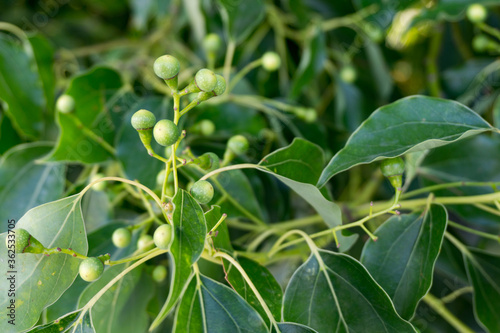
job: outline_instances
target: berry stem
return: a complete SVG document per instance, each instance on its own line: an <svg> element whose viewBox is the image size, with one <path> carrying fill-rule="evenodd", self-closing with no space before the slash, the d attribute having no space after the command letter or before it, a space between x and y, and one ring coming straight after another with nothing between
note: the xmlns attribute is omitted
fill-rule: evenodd
<svg viewBox="0 0 500 333"><path fill-rule="evenodd" d="M96 134L82 123L80 119L78 118L73 114L68 114L68 115L79 129L81 129L85 136L99 144L100 146L112 155L116 155L116 151L114 147L113 147L108 143L101 137Z"/></svg>
<svg viewBox="0 0 500 333"><path fill-rule="evenodd" d="M450 225L450 226L467 232L473 234L486 238L491 239L500 243L500 236L498 235L491 234L473 229L462 225L457 223L450 220L448 220L448 225Z"/></svg>
<svg viewBox="0 0 500 333"><path fill-rule="evenodd" d="M239 81L244 77L252 70L262 65L262 58L259 58L249 63L234 76L229 85L226 93L230 93Z"/></svg>
<svg viewBox="0 0 500 333"><path fill-rule="evenodd" d="M46 249L43 254L47 255L54 254L63 253L79 259L87 259L88 257L84 255L78 253L71 249L66 249L57 247L55 248Z"/></svg>
<svg viewBox="0 0 500 333"><path fill-rule="evenodd" d="M236 42L231 38L228 43L225 58L223 72L226 82L230 82L230 76L232 61L233 59L236 46Z"/></svg>
<svg viewBox="0 0 500 333"><path fill-rule="evenodd" d="M464 333L473 333L474 331L470 329L470 328L451 313L445 306L442 301L437 298L431 294L429 292L423 299L424 302L435 311L452 326L459 332Z"/></svg>

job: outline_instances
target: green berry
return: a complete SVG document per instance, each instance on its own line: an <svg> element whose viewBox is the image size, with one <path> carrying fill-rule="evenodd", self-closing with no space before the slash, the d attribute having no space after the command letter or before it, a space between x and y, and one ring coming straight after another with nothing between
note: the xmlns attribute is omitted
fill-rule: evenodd
<svg viewBox="0 0 500 333"><path fill-rule="evenodd" d="M472 45L474 50L478 52L482 52L486 51L492 47L490 46L494 46L494 42L491 40L486 36L481 34L474 37L472 41Z"/></svg>
<svg viewBox="0 0 500 333"><path fill-rule="evenodd" d="M314 123L317 119L317 115L316 110L312 109L307 109L304 115L304 120L308 123Z"/></svg>
<svg viewBox="0 0 500 333"><path fill-rule="evenodd" d="M154 137L157 143L163 146L169 146L177 142L180 136L180 131L173 121L166 119L158 121L154 127L153 132Z"/></svg>
<svg viewBox="0 0 500 333"><path fill-rule="evenodd" d="M227 146L230 151L237 155L241 155L247 152L249 145L248 141L244 136L240 135L235 135L228 140Z"/></svg>
<svg viewBox="0 0 500 333"><path fill-rule="evenodd" d="M483 5L477 4L471 4L467 9L466 13L467 17L471 22L475 23L479 23L484 22L487 16L487 10Z"/></svg>
<svg viewBox="0 0 500 333"><path fill-rule="evenodd" d="M134 129L139 130L145 130L152 129L156 123L156 119L155 115L151 112L147 110L143 109L140 110L136 112L135 112L131 119L131 123Z"/></svg>
<svg viewBox="0 0 500 333"><path fill-rule="evenodd" d="M155 60L153 68L156 75L161 78L165 80L169 80L177 76L180 70L180 64L178 60L174 57L170 55L163 55Z"/></svg>
<svg viewBox="0 0 500 333"><path fill-rule="evenodd" d="M383 174L386 177L394 176L403 174L405 169L405 165L403 159L400 157L393 157L395 158L390 158L383 161L382 162L380 167Z"/></svg>
<svg viewBox="0 0 500 333"><path fill-rule="evenodd" d="M74 110L75 106L75 102L73 97L69 95L64 94L59 97L56 103L56 108L59 112L64 113L70 113Z"/></svg>
<svg viewBox="0 0 500 333"><path fill-rule="evenodd" d="M211 121L207 119L203 119L205 120L200 121L199 126L200 133L205 136L209 136L213 134L215 130L215 124Z"/></svg>
<svg viewBox="0 0 500 333"><path fill-rule="evenodd" d="M348 66L343 67L340 72L340 77L344 82L351 83L355 82L357 75L356 69L352 66L350 65L346 65Z"/></svg>
<svg viewBox="0 0 500 333"><path fill-rule="evenodd" d="M221 38L216 34L215 33L211 33L207 35L206 35L203 41L203 45L204 49L208 52L216 52L221 48L222 44Z"/></svg>
<svg viewBox="0 0 500 333"><path fill-rule="evenodd" d="M204 170L209 171L211 171L219 168L220 166L220 161L218 156L212 152L209 152L202 155L195 160L195 162L198 166Z"/></svg>
<svg viewBox="0 0 500 333"><path fill-rule="evenodd" d="M197 87L202 91L207 92L211 92L215 89L217 82L217 78L215 74L210 70L208 69L200 69L196 74L194 80Z"/></svg>
<svg viewBox="0 0 500 333"><path fill-rule="evenodd" d="M224 78L220 75L216 74L216 85L213 91L213 94L214 92L215 96L219 96L221 95L225 92L226 88L226 82Z"/></svg>
<svg viewBox="0 0 500 333"><path fill-rule="evenodd" d="M92 189L96 191L103 191L106 187L106 181L102 181L97 183L92 186ZM104 177L104 174L100 173L95 173L97 174L92 175L89 180L89 183L91 183L95 181Z"/></svg>
<svg viewBox="0 0 500 333"><path fill-rule="evenodd" d="M281 66L281 59L279 55L277 53L273 52L266 52L262 57L262 67L266 70L270 72L275 71Z"/></svg>
<svg viewBox="0 0 500 333"><path fill-rule="evenodd" d="M190 192L194 199L198 201L198 202L202 204L206 204L211 201L214 195L214 191L213 187L208 181L204 180L200 180L193 184L193 185L190 190Z"/></svg>
<svg viewBox="0 0 500 333"><path fill-rule="evenodd" d="M153 237L155 245L159 248L165 250L169 248L172 240L173 232L172 226L168 224L163 224L156 229Z"/></svg>
<svg viewBox="0 0 500 333"><path fill-rule="evenodd" d="M165 279L167 275L167 270L165 266L159 265L155 267L152 272L152 279L159 283L165 280Z"/></svg>
<svg viewBox="0 0 500 333"><path fill-rule="evenodd" d="M45 247L35 238L27 231L21 228L16 228L7 234L6 239L6 247L11 250L14 245L15 252L16 254L25 253L42 253L45 251Z"/></svg>
<svg viewBox="0 0 500 333"><path fill-rule="evenodd" d="M104 270L104 264L99 258L95 257L90 257L83 260L80 264L79 269L79 273L82 279L88 282L96 281L102 274Z"/></svg>
<svg viewBox="0 0 500 333"><path fill-rule="evenodd" d="M129 229L125 228L117 228L113 233L112 237L112 241L115 246L119 248L123 248L128 246L129 245L131 241L132 235Z"/></svg>
<svg viewBox="0 0 500 333"><path fill-rule="evenodd" d="M150 235L147 234L143 235L139 238L137 243L137 247L139 250L146 251L150 250L155 247L154 246L153 241L153 237Z"/></svg>

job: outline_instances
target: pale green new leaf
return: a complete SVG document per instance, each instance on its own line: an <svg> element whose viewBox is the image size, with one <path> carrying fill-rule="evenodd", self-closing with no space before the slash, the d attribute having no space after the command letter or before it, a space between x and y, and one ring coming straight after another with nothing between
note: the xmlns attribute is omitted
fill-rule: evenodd
<svg viewBox="0 0 500 333"><path fill-rule="evenodd" d="M47 324L36 327L25 333L95 333L94 329L91 322L91 317L88 311L83 316L83 318L80 318L81 314L82 314L80 310L73 312L69 313L58 319Z"/></svg>
<svg viewBox="0 0 500 333"><path fill-rule="evenodd" d="M65 254L53 254L47 257L41 254L32 254L27 253L16 255L15 267L7 267L7 260L0 261L0 271L4 272L15 270L16 278L16 331L25 330L35 325L43 309L57 300L61 295L73 282L78 272L80 260ZM80 195L75 195L36 207L27 212L17 223L15 227L25 229L47 248L59 247L71 249L86 256L88 248L86 234L80 206ZM0 303L0 314L2 318L7 318L7 305L9 298L2 296ZM7 258L4 233L0 242L0 258ZM0 295L7 295L8 283L7 279L1 279L0 284ZM6 320L0 320L0 332L11 332L11 327Z"/></svg>

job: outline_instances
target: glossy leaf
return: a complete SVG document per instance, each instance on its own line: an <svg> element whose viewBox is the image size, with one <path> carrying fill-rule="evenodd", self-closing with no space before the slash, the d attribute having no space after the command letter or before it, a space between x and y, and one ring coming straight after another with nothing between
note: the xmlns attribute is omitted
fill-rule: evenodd
<svg viewBox="0 0 500 333"><path fill-rule="evenodd" d="M477 249L469 249L471 255L464 255L468 277L474 289L474 310L477 320L490 332L500 332L500 322L498 319L500 316L500 257Z"/></svg>
<svg viewBox="0 0 500 333"><path fill-rule="evenodd" d="M75 110L67 114L57 112L57 122L60 129L60 133L56 147L44 160L49 161L76 161L86 163L94 163L103 162L111 158L113 154L104 148L99 142L103 141L112 145L116 129L114 128L108 108L113 101L119 97L118 91L123 84L118 73L111 69L103 67L97 67L74 78L65 94L70 95L75 100ZM82 124L89 131L93 132L96 137L89 135L87 131L81 129Z"/></svg>
<svg viewBox="0 0 500 333"><path fill-rule="evenodd" d="M26 144L18 145L7 152L0 159L0 207L5 208L0 210L0 220L5 221L9 219L13 219L17 220L29 210L34 207L60 198L63 194L65 179L65 166L58 164L39 164L35 161L50 151L52 145L48 143L38 142ZM0 224L0 232L7 231L7 223Z"/></svg>
<svg viewBox="0 0 500 333"><path fill-rule="evenodd" d="M32 70L33 61L20 45L7 38L5 34L0 34L0 100L4 100L7 106L6 111L18 133L29 138L35 138L39 137L43 129L43 121L42 117L45 105L44 95L40 85L38 73Z"/></svg>
<svg viewBox="0 0 500 333"><path fill-rule="evenodd" d="M175 323L173 332L177 333L194 332L207 333L211 332L224 333L242 332L249 333L263 333L268 332L264 322L257 312L243 299L238 294L228 287L200 274L200 277L193 277L183 297L176 314Z"/></svg>
<svg viewBox="0 0 500 333"><path fill-rule="evenodd" d="M76 311L68 314L56 320L44 325L38 326L26 332L27 333L95 333L94 327L91 322L91 316L87 311L80 320L81 311Z"/></svg>
<svg viewBox="0 0 500 333"><path fill-rule="evenodd" d="M157 327L167 316L176 304L189 280L191 273L191 266L197 262L204 248L205 240L207 232L207 228L203 212L200 206L188 193L180 188L172 201L174 208L173 216L174 238L170 250L170 262L171 280L169 294L167 299L160 312L152 324L150 329Z"/></svg>
<svg viewBox="0 0 500 333"><path fill-rule="evenodd" d="M491 130L491 126L478 115L465 106L453 101L421 96L411 96L380 108L373 113L351 136L344 147L333 157L324 170L317 185L319 187L324 186L329 179L338 173L360 164L365 164L388 157L400 156L404 153L429 149L445 145L475 134Z"/></svg>
<svg viewBox="0 0 500 333"><path fill-rule="evenodd" d="M281 333L317 333L317 331L311 328L301 324L294 323L290 323L286 322L288 323L278 323L278 327L279 327ZM275 331L274 327L272 332L276 332L276 329Z"/></svg>
<svg viewBox="0 0 500 333"><path fill-rule="evenodd" d="M255 0L250 2L246 1L222 0L218 0L220 11L225 27L226 33L230 40L234 40L237 44L242 41L260 24L264 17L265 9L263 0Z"/></svg>
<svg viewBox="0 0 500 333"><path fill-rule="evenodd" d="M217 250L224 250L231 254L234 250L232 247L228 228L226 222L222 222L211 236L214 248ZM218 206L212 206L211 209L204 214L207 226L207 230L210 231L218 222L222 216L221 208Z"/></svg>
<svg viewBox="0 0 500 333"><path fill-rule="evenodd" d="M305 263L299 267L292 277L285 292L283 314L283 320L304 324L322 333L333 332L364 332L368 326L372 332L416 332L412 326L398 315L389 297L357 260L347 255L332 252L325 250L317 249L317 253L311 255Z"/></svg>
<svg viewBox="0 0 500 333"><path fill-rule="evenodd" d="M303 52L299 66L294 76L292 86L289 93L289 98L295 99L299 97L304 87L310 84L316 76L323 68L324 62L326 59L326 45L325 36L320 27L315 27L315 29L311 30L311 34L307 40L309 44L306 47Z"/></svg>
<svg viewBox="0 0 500 333"><path fill-rule="evenodd" d="M248 258L241 256L237 258L239 263L251 280L263 298L274 317L278 322L281 318L281 313L283 293L280 286L274 277L267 268ZM267 315L259 301L239 271L231 265L227 271L227 278L232 288L254 308L258 311L261 317L267 319Z"/></svg>
<svg viewBox="0 0 500 333"><path fill-rule="evenodd" d="M80 260L65 254L54 254L47 257L40 254L17 254L15 263L17 272L16 287L16 329L21 330L28 329L36 323L43 309L58 299L61 295L73 282L78 272ZM16 227L25 229L42 243L47 248L59 247L64 248L70 248L86 256L88 247L80 205L80 198L77 194L66 198L39 206L28 211L17 223ZM0 313L5 319L7 310L6 305L9 299L4 297L0 302L1 308ZM0 283L0 291L3 295L7 295L8 281L4 278ZM5 234L3 234L0 247L2 257L6 258L5 240ZM0 268L2 272L8 272L7 261L0 261ZM8 331L7 321L3 320L0 323L0 331Z"/></svg>
<svg viewBox="0 0 500 333"><path fill-rule="evenodd" d="M146 311L147 305L153 294L153 280L140 268L136 268L124 276L111 288L107 290L91 308L92 322L97 332L110 333L118 332L127 333L146 332L149 322L149 317ZM80 296L78 308L84 307L90 299L112 280L115 276L122 272L127 266L126 264L109 267L98 280L89 285ZM135 320L128 320L133 317Z"/></svg>
<svg viewBox="0 0 500 333"><path fill-rule="evenodd" d="M386 221L374 234L379 238L376 242L369 240L365 245L361 257L361 263L365 266L372 276L388 294L391 298L396 309L402 318L409 319L414 315L418 303L429 290L431 285L435 264L440 251L447 222L447 213L444 207L440 205L431 205L430 209L420 214L416 213L407 215L395 216Z"/></svg>

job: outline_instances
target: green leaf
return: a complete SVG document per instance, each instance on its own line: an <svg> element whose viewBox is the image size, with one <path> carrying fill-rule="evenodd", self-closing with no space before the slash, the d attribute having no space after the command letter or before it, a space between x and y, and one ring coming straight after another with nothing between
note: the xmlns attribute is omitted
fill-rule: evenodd
<svg viewBox="0 0 500 333"><path fill-rule="evenodd" d="M17 272L16 279L16 329L21 330L28 329L36 323L43 309L57 300L61 295L73 282L78 272L80 260L65 254L54 254L47 257L41 254L18 254L16 257L15 268ZM70 248L86 256L88 247L80 205L80 195L75 195L39 206L28 211L17 223L16 227L25 229L42 243L47 248L59 247L64 248ZM5 297L0 302L0 314L4 319L7 315L6 303L10 300ZM1 279L0 284L0 293L6 296L9 285L7 279ZM3 259L7 257L3 233L0 250ZM0 331L7 332L9 327L6 320L1 320L0 325ZM5 272L12 270L7 267L7 261L3 260L0 264L0 271Z"/></svg>
<svg viewBox="0 0 500 333"><path fill-rule="evenodd" d="M1 103L0 104L0 155L4 154L8 150L18 144L22 143L22 140L19 135L14 128L11 121L5 114L2 110Z"/></svg>
<svg viewBox="0 0 500 333"><path fill-rule="evenodd" d="M500 322L498 319L500 316L500 257L477 249L469 249L470 253L464 256L468 277L474 289L474 312L478 322L486 329L490 332L500 332Z"/></svg>
<svg viewBox="0 0 500 333"><path fill-rule="evenodd" d="M212 238L214 248L218 250L224 250L228 252L228 253L232 253L234 250L231 244L227 223L223 222L217 227L216 231L212 234ZM207 226L207 230L211 230L215 226L222 216L221 209L219 206L212 206L210 210L205 213L205 218Z"/></svg>
<svg viewBox="0 0 500 333"><path fill-rule="evenodd" d="M392 92L393 88L393 80L389 69L382 53L381 49L379 45L373 42L368 38L364 38L364 44L366 48L366 53L370 66L373 78L375 88L377 89L379 95L382 100L387 100L390 96Z"/></svg>
<svg viewBox="0 0 500 333"><path fill-rule="evenodd" d="M44 325L38 326L25 333L90 333L94 333L95 331L92 325L90 315L87 311L80 322L77 320L80 318L81 312L80 310L73 312L69 313L56 320Z"/></svg>
<svg viewBox="0 0 500 333"><path fill-rule="evenodd" d="M257 312L236 293L230 288L202 275L199 275L192 279L183 297L177 312L175 320L175 324L173 332L181 333L190 332L202 332L206 333L210 332L225 333L241 332L252 333L268 332L264 322Z"/></svg>
<svg viewBox="0 0 500 333"><path fill-rule="evenodd" d="M107 194L105 191L96 191L91 188L84 196L82 202L82 211L86 225L86 229L88 233L90 233L103 226L107 224L110 218L111 204Z"/></svg>
<svg viewBox="0 0 500 333"><path fill-rule="evenodd" d="M229 39L234 41L238 44L247 38L250 33L261 23L265 15L265 9L263 0L246 1L222 0L218 0L220 11L224 24L226 33Z"/></svg>
<svg viewBox="0 0 500 333"><path fill-rule="evenodd" d="M72 96L75 101L75 110L67 114L57 112L57 122L60 129L60 133L56 147L44 160L49 161L76 161L84 163L96 163L103 162L111 158L113 154L104 148L100 142L105 142L112 145L115 133L115 129L111 119L110 111L111 105L119 99L122 82L118 73L111 69L103 67L96 67L74 78L65 94ZM88 135L88 131L92 132L95 136Z"/></svg>
<svg viewBox="0 0 500 333"><path fill-rule="evenodd" d="M0 207L9 208L0 210L0 221L6 221L9 219L17 220L30 209L44 203L59 199L63 193L65 182L65 167L60 164L37 164L35 160L46 154L51 149L52 145L48 143L40 142L24 144L16 146L5 153L0 160ZM0 227L0 231L3 232L7 230L7 226L4 222Z"/></svg>
<svg viewBox="0 0 500 333"><path fill-rule="evenodd" d="M299 66L294 76L292 86L290 89L289 97L292 99L297 99L300 95L304 87L308 86L323 68L326 57L326 43L325 36L320 26L316 27L310 31L310 35L307 39L309 43L304 50Z"/></svg>
<svg viewBox="0 0 500 333"><path fill-rule="evenodd" d="M51 115L54 108L55 73L53 68L54 58L54 49L47 39L42 34L37 34L28 37L28 40L32 47L36 64L40 78L42 84L46 102L46 107L50 112Z"/></svg>
<svg viewBox="0 0 500 333"><path fill-rule="evenodd" d="M281 318L281 313L283 293L281 287L267 268L248 258L241 256L236 259L250 278L254 285L262 296L275 319L279 321ZM230 265L227 271L227 278L232 288L254 308L258 311L261 317L267 319L267 315L259 301L243 277L237 269Z"/></svg>
<svg viewBox="0 0 500 333"><path fill-rule="evenodd" d="M94 326L97 332L104 332L111 333L118 332L127 333L146 332L149 322L149 317L146 311L147 305L153 294L154 289L152 279L143 271L142 268L136 268L124 276L111 288L107 290L91 308L92 320ZM82 293L78 302L78 308L84 307L92 297L96 294L127 267L127 263L108 268L98 280L89 285Z"/></svg>
<svg viewBox="0 0 500 333"><path fill-rule="evenodd" d="M435 264L440 251L447 223L447 213L444 207L440 205L431 205L429 209L421 214L417 213L400 216L395 216L386 221L374 234L379 238L376 242L370 240L365 244L361 257L361 263L365 266L372 276L388 294L391 298L396 309L402 318L409 319L414 315L418 303L429 290L431 285Z"/></svg>
<svg viewBox="0 0 500 333"><path fill-rule="evenodd" d="M317 331L311 328L301 324L293 323L278 323L278 327L279 327L281 333L317 333ZM277 332L274 328L272 332Z"/></svg>
<svg viewBox="0 0 500 333"><path fill-rule="evenodd" d="M166 99L156 96L142 98L131 106L129 110L123 118L121 128L117 136L117 156L123 167L126 177L131 180L137 180L141 183L151 188L155 188L157 174L165 167L164 163L148 155L147 151L144 147L139 137L138 132L131 126L131 118L134 113L141 109L145 109L154 113L157 120L173 117L173 114L168 114L166 110L168 106ZM153 138L152 143L153 149L160 155L164 156L164 147L158 145Z"/></svg>
<svg viewBox="0 0 500 333"><path fill-rule="evenodd" d="M20 45L7 38L5 34L0 34L0 99L6 102L7 107L5 111L11 120L14 127L20 135L34 139L39 137L43 130L43 123L42 116L44 111L45 103L43 92L40 85L38 73L33 70L33 61Z"/></svg>
<svg viewBox="0 0 500 333"><path fill-rule="evenodd" d="M396 1L374 0L355 0L354 3L359 9L364 8L371 6L376 6L377 10L375 14L373 14L370 21L375 22L383 28L389 27L392 22L394 15L400 10L401 10L406 8L419 1L415 0L404 0Z"/></svg>
<svg viewBox="0 0 500 333"><path fill-rule="evenodd" d="M188 193L180 188L172 201L174 208L173 216L174 238L170 250L170 261L171 281L169 293L168 297L160 312L151 325L150 330L154 329L165 319L179 299L189 280L191 273L191 266L198 261L204 248L207 229L203 211L197 202Z"/></svg>
<svg viewBox="0 0 500 333"><path fill-rule="evenodd" d="M453 101L421 96L410 96L380 108L373 113L351 136L344 147L333 157L324 170L317 185L319 187L324 186L329 179L338 173L360 164L366 164L389 157L396 157L408 152L424 150L442 146L479 133L492 130L492 127L477 114L465 106Z"/></svg>
<svg viewBox="0 0 500 333"><path fill-rule="evenodd" d="M399 317L389 297L384 291L373 279L365 268L356 260L350 256L319 249L315 249L317 253L312 254L309 258L293 275L285 292L283 314L283 320L304 324L320 332L365 332L368 326L371 332L416 332L412 325Z"/></svg>
<svg viewBox="0 0 500 333"><path fill-rule="evenodd" d="M419 14L412 20L412 26L423 21L433 20L434 21L450 21L454 22L458 21L465 16L465 13L468 6L474 4L481 4L488 7L498 5L498 2L494 0L444 0L446 1L441 1L434 6L427 8L423 7Z"/></svg>

